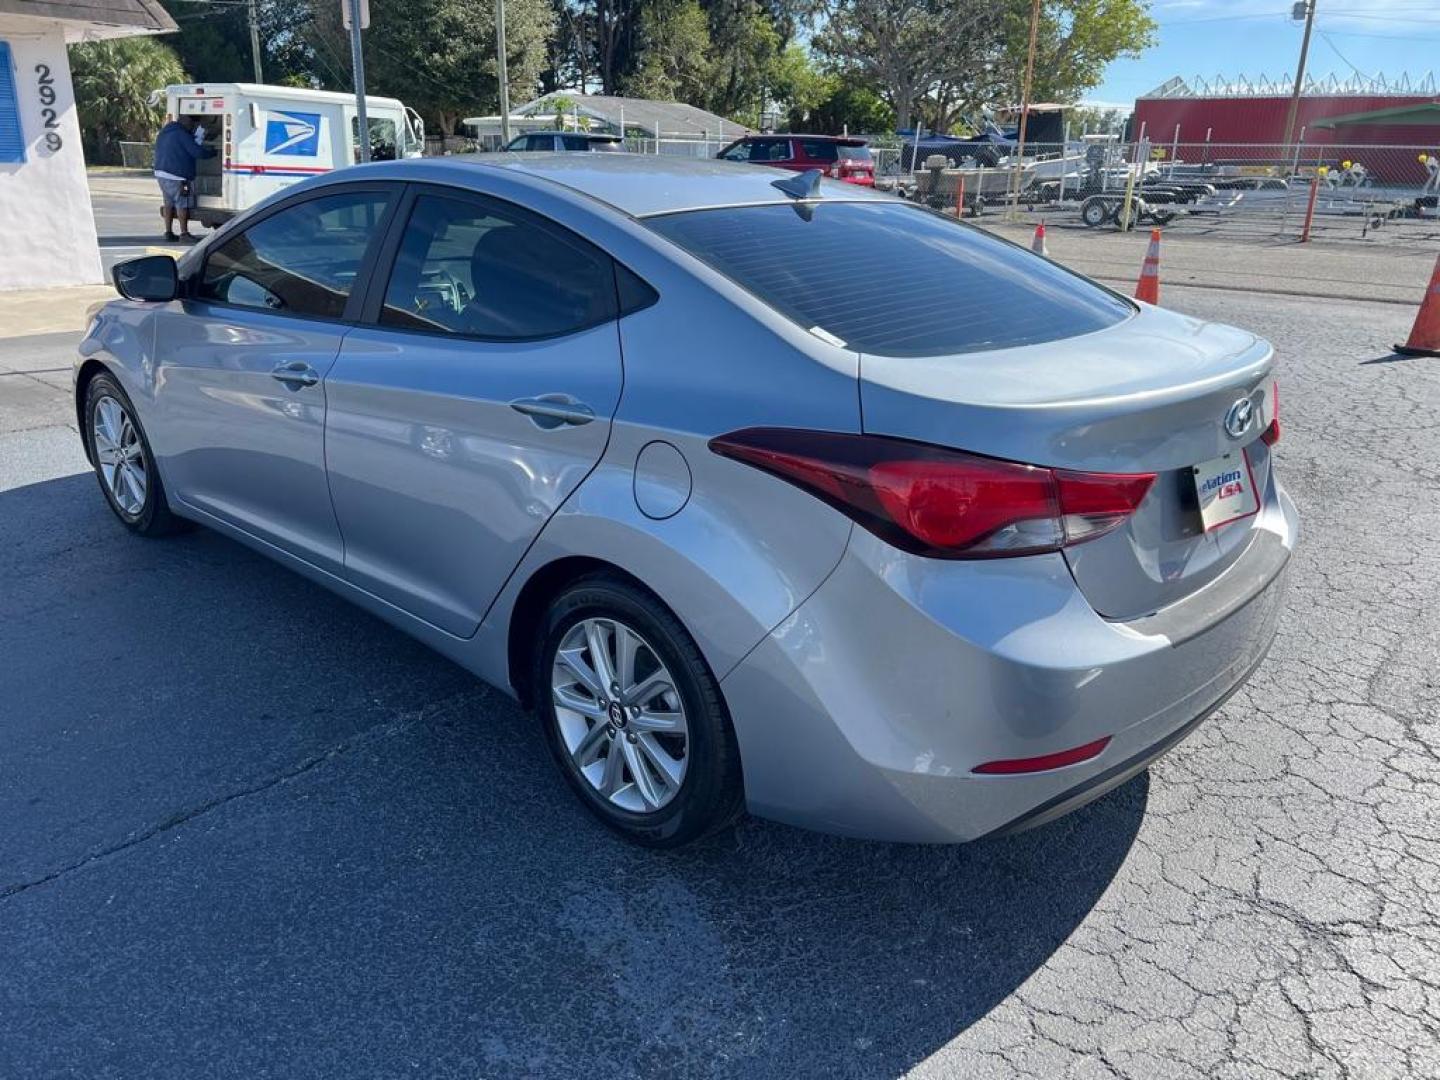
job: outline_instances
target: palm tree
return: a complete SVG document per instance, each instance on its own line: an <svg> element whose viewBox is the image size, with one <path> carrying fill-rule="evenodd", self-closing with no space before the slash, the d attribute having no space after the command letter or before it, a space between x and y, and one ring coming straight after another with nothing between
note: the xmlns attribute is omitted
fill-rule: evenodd
<svg viewBox="0 0 1440 1080"><path fill-rule="evenodd" d="M139 36L73 45L70 57L77 111L88 159L94 163L119 160L119 141L151 141L165 117L164 97L155 95L167 85L186 82L187 76L173 48L151 37Z"/></svg>

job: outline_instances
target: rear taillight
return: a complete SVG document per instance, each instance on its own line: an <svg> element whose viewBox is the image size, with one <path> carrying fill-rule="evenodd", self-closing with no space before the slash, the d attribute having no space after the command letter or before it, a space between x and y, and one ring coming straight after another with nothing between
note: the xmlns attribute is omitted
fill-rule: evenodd
<svg viewBox="0 0 1440 1080"><path fill-rule="evenodd" d="M1278 442L1281 436L1280 409L1278 391L1278 381L1272 383L1271 402L1272 421L1262 432L1260 438L1268 447Z"/></svg>
<svg viewBox="0 0 1440 1080"><path fill-rule="evenodd" d="M714 438L709 445L714 452L761 468L818 496L891 544L912 553L941 558L992 558L1049 552L1099 537L1123 523L1138 507L1155 480L1155 474L1084 473L1026 465L888 437L757 427Z"/></svg>

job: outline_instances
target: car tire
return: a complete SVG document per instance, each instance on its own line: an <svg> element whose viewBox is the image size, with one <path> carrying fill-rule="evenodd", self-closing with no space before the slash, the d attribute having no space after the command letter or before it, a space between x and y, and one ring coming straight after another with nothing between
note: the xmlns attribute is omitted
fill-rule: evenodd
<svg viewBox="0 0 1440 1080"><path fill-rule="evenodd" d="M166 536L184 530L189 524L171 512L150 445L128 396L112 375L100 374L91 379L86 388L84 438L99 485L110 508L125 527L136 534L148 537Z"/></svg>
<svg viewBox="0 0 1440 1080"><path fill-rule="evenodd" d="M552 600L538 629L532 673L536 713L557 766L583 803L606 825L637 844L659 848L677 847L729 826L743 810L743 785L738 748L719 686L693 639L672 613L653 596L617 574L602 572L577 579ZM630 675L622 673L621 636L628 645ZM590 682L604 683L607 670L616 677L596 693ZM646 685L669 688L647 697ZM594 660L597 647L604 659L598 666Z"/></svg>
<svg viewBox="0 0 1440 1080"><path fill-rule="evenodd" d="M1096 197L1090 197L1083 202L1080 211L1080 215L1083 222L1087 227L1095 228L1105 223L1107 219L1109 208L1104 200Z"/></svg>

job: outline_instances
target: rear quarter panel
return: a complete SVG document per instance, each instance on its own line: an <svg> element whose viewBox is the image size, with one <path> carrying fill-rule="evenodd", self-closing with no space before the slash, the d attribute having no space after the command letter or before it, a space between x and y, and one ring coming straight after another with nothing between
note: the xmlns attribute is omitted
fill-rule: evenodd
<svg viewBox="0 0 1440 1080"><path fill-rule="evenodd" d="M859 431L856 355L818 342L786 340L793 327L771 328L766 313L746 311L747 297L726 295L735 287L722 279L713 284L680 268L638 258L631 261L661 294L657 304L620 320L625 382L607 450L599 465L544 529L482 625L481 636L504 641L518 593L535 573L557 559L580 554L604 560L642 580L687 626L717 677L721 677L821 584L839 562L852 529L849 520L822 502L767 474L712 453L707 444L713 436L748 426L777 425ZM690 491L676 493L679 511L661 520L644 514L636 501L636 463L643 448L656 441L669 443L685 458ZM481 649L494 665L485 676L504 685L503 650L493 646Z"/></svg>

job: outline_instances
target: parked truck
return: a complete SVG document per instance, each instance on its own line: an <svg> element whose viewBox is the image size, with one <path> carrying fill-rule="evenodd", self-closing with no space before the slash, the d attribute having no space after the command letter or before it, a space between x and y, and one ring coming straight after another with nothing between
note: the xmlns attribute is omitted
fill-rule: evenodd
<svg viewBox="0 0 1440 1080"><path fill-rule="evenodd" d="M279 190L300 180L358 162L360 133L355 96L342 93L247 83L207 83L168 85L164 91L167 120L183 115L200 116L206 145L215 148L217 155L200 161L195 182L198 206L194 217L211 228ZM423 146L423 121L398 99L366 96L368 136L372 161L420 156Z"/></svg>

